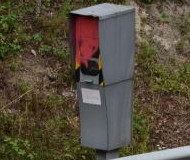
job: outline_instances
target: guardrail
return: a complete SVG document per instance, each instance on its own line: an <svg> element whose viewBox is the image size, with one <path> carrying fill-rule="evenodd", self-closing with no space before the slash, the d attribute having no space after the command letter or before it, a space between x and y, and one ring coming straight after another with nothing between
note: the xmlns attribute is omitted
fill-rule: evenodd
<svg viewBox="0 0 190 160"><path fill-rule="evenodd" d="M173 149L170 149L159 151L148 153L142 154L131 156L121 158L113 159L116 160L190 160L190 146L184 146L186 147L181 147Z"/></svg>

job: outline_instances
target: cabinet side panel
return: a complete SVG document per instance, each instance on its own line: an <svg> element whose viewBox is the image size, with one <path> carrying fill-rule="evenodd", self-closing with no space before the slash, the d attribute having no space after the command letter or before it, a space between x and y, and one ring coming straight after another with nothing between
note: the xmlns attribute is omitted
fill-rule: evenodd
<svg viewBox="0 0 190 160"><path fill-rule="evenodd" d="M135 16L134 12L131 12L124 15L115 17L113 18L103 20L99 22L99 36L100 48L100 52L102 56L103 72L105 84L106 85L132 78L133 77L134 65L135 42Z"/></svg>
<svg viewBox="0 0 190 160"><path fill-rule="evenodd" d="M133 98L133 82L132 80L128 80L121 83L119 83L105 87L106 103L108 111L107 110L108 116L108 133L109 137L108 142L109 146L109 150L115 149L131 143L132 131L132 114L133 106L132 102Z"/></svg>

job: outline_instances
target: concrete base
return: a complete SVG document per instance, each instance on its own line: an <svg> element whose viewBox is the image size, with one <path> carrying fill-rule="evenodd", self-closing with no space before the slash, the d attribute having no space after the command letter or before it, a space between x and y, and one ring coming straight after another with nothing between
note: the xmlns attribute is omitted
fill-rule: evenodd
<svg viewBox="0 0 190 160"><path fill-rule="evenodd" d="M96 160L109 160L114 159L119 157L118 152L118 150L108 151L97 150L96 152L97 158L96 156Z"/></svg>

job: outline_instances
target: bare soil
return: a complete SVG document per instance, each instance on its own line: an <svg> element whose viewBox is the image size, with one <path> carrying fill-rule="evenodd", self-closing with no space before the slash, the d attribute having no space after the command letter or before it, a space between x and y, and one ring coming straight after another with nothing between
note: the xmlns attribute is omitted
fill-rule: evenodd
<svg viewBox="0 0 190 160"><path fill-rule="evenodd" d="M160 56L159 63L161 64L170 65L170 60L174 59L179 62L184 62L190 59L190 53L188 49L186 51L189 53L185 54L179 53L176 48L178 41L184 37L180 32L179 27L175 25L175 21L182 19L185 15L189 14L190 10L190 5L189 1L175 1L167 0L163 2L158 1L154 4L148 5L142 8L141 9L141 17L147 19L143 24L141 30L141 38L147 38L155 45L158 52ZM155 146L159 149L172 148L186 145L190 145L190 129L189 120L190 108L190 99L187 97L182 95L168 94L160 94L158 97L158 103L155 107L155 116L153 122L153 127L151 135L151 140ZM162 19L164 14L165 19Z"/></svg>
<svg viewBox="0 0 190 160"><path fill-rule="evenodd" d="M67 67L65 63L61 61L56 57L49 55L42 55L37 53L37 56L33 55L30 50L19 57L13 57L7 61L0 61L0 108L5 106L16 99L23 94L18 86L19 79L21 79L28 82L31 87L46 95L50 94L50 92L55 90L58 95L68 98L72 104L73 109L76 107L76 97L73 88L62 81L57 83L59 74L66 72ZM138 29L139 36L138 34L139 39L144 38L148 39L154 43L157 47L158 52L162 55L160 63L167 63L171 57L176 57L182 61L189 59L189 56L179 55L176 49L177 42L182 36L178 28L173 26L173 19L177 19L183 17L183 15L190 11L190 4L189 0L184 1L166 0L165 2L161 2L161 6L158 3L147 5L131 2L136 5L138 12L137 19ZM151 142L153 142L155 146L170 148L187 145L190 145L190 100L183 96L168 94L170 95L161 95L158 99L158 105L155 106L155 116L153 122L153 128L151 132ZM139 87L138 95L141 99L142 106L151 103L152 99L151 95L144 90L144 87ZM10 70L10 66L13 62L19 64L18 70L14 71ZM160 22L163 13L167 15L167 20L170 22ZM72 123L73 127L78 127L78 119L76 116ZM147 18L148 22L143 23L141 18ZM68 42L62 41L64 46L68 47ZM20 103L20 98L19 100L14 103ZM51 13L54 13L53 9Z"/></svg>

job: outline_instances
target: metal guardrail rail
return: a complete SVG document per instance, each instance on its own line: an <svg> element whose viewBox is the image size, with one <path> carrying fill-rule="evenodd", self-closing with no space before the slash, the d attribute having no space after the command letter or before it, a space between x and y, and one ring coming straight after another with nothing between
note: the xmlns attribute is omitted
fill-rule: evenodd
<svg viewBox="0 0 190 160"><path fill-rule="evenodd" d="M148 153L142 154L131 156L121 158L113 159L116 160L190 160L190 146L184 146L186 147L181 147L173 149L170 149L159 151Z"/></svg>

